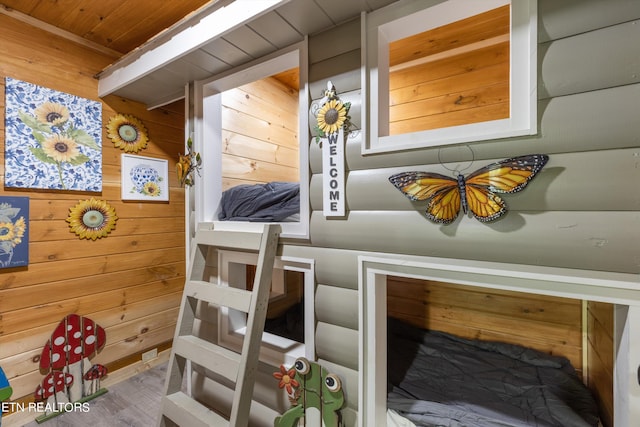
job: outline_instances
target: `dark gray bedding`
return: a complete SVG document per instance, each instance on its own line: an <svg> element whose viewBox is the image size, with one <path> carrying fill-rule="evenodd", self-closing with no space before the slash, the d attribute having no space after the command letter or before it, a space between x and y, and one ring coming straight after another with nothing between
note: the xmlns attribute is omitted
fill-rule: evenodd
<svg viewBox="0 0 640 427"><path fill-rule="evenodd" d="M440 332L422 330L390 317L388 325L388 408L393 409L419 426L530 426L585 427L598 425L597 406L589 391L581 382L567 359L548 355L531 349L509 344L464 339Z"/></svg>
<svg viewBox="0 0 640 427"><path fill-rule="evenodd" d="M221 199L218 219L224 221L274 222L286 221L291 216L299 213L300 207L299 184L287 182L270 182L272 183L250 185L246 184L235 186L223 192Z"/></svg>

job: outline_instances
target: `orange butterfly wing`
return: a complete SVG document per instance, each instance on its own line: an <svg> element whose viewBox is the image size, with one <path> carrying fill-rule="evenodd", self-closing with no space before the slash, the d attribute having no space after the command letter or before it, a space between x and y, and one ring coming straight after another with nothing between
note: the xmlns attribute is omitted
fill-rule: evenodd
<svg viewBox="0 0 640 427"><path fill-rule="evenodd" d="M454 221L457 217L460 211L461 203L461 197L457 186L436 193L430 201L426 210L426 217L437 223L448 224Z"/></svg>
<svg viewBox="0 0 640 427"><path fill-rule="evenodd" d="M466 196L468 208L477 219L483 222L488 222L499 218L507 212L506 203L496 193L514 193L523 190L549 160L547 155L535 154L508 159L488 165L474 172L466 178Z"/></svg>
<svg viewBox="0 0 640 427"><path fill-rule="evenodd" d="M425 215L434 222L446 224L453 222L459 213L461 204L460 193L455 179L437 173L417 172L405 172L394 175L389 178L390 182L411 200L416 201L429 200Z"/></svg>
<svg viewBox="0 0 640 427"><path fill-rule="evenodd" d="M487 222L495 220L504 215L507 211L506 204L503 199L490 191L485 187L471 184L467 184L466 189L466 200L467 206L475 218L482 222Z"/></svg>

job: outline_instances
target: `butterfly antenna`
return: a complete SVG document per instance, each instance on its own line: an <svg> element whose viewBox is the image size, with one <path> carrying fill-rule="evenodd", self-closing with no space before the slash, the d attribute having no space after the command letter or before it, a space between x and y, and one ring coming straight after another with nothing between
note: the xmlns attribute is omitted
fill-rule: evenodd
<svg viewBox="0 0 640 427"><path fill-rule="evenodd" d="M459 175L464 171L470 168L473 164L475 160L475 153L472 148L468 145L464 145L471 153L471 159L468 165L461 169L459 164L453 168L447 167L441 158L441 152L442 148L439 148L437 154L438 158L438 162L447 170L451 172L455 176Z"/></svg>

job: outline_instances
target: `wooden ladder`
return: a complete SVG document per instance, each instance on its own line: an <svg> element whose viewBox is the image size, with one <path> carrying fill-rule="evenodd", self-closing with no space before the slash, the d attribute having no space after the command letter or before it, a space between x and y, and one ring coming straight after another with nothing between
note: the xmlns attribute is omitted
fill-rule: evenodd
<svg viewBox="0 0 640 427"><path fill-rule="evenodd" d="M280 226L276 224L266 224L261 232L230 231L210 229L199 229L196 233L192 254L170 358L158 426L181 426L185 427L214 426L247 427L268 302L274 261L278 244ZM194 324L198 300L247 313L246 331L240 354L194 335ZM194 277L203 277L210 248L256 252L258 256L252 291L232 287L212 281L193 280ZM182 390L185 371L189 375L191 362L235 383L235 387L229 419L214 411L194 399Z"/></svg>

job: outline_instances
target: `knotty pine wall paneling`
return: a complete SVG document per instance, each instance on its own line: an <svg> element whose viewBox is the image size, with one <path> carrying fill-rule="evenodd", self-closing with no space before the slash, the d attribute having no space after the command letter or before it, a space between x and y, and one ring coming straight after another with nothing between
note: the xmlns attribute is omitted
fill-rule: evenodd
<svg viewBox="0 0 640 427"><path fill-rule="evenodd" d="M256 184L276 181L299 182L298 114L298 92L275 78L269 77L223 92L222 100L223 140L222 163L222 181L223 191L240 184Z"/></svg>
<svg viewBox="0 0 640 427"><path fill-rule="evenodd" d="M72 312L94 320L106 330L107 345L92 361L110 366L112 374L117 368L140 360L139 353L155 347L166 348L173 336L185 273L184 192L173 173L178 153L184 151L184 109L182 101L150 112L141 104L117 97L98 98L96 74L116 59L0 14L0 85L3 92L7 76L89 99L102 101L104 126L115 113L130 113L142 120L148 131L150 143L139 155L169 160L169 202L153 202L121 201L120 160L123 151L114 147L103 127L103 189L101 193L22 190L0 187L0 195L30 197L30 258L28 267L0 270L0 365L7 375L14 392L12 398L28 400L44 376L38 369L40 352L58 322ZM69 211L77 202L92 197L105 200L114 207L119 218L115 228L108 237L92 241L82 240L70 231L66 221ZM0 123L0 144L4 147L4 119ZM4 114L5 100L3 95L0 99L0 111ZM0 161L0 180L4 175L4 162Z"/></svg>

